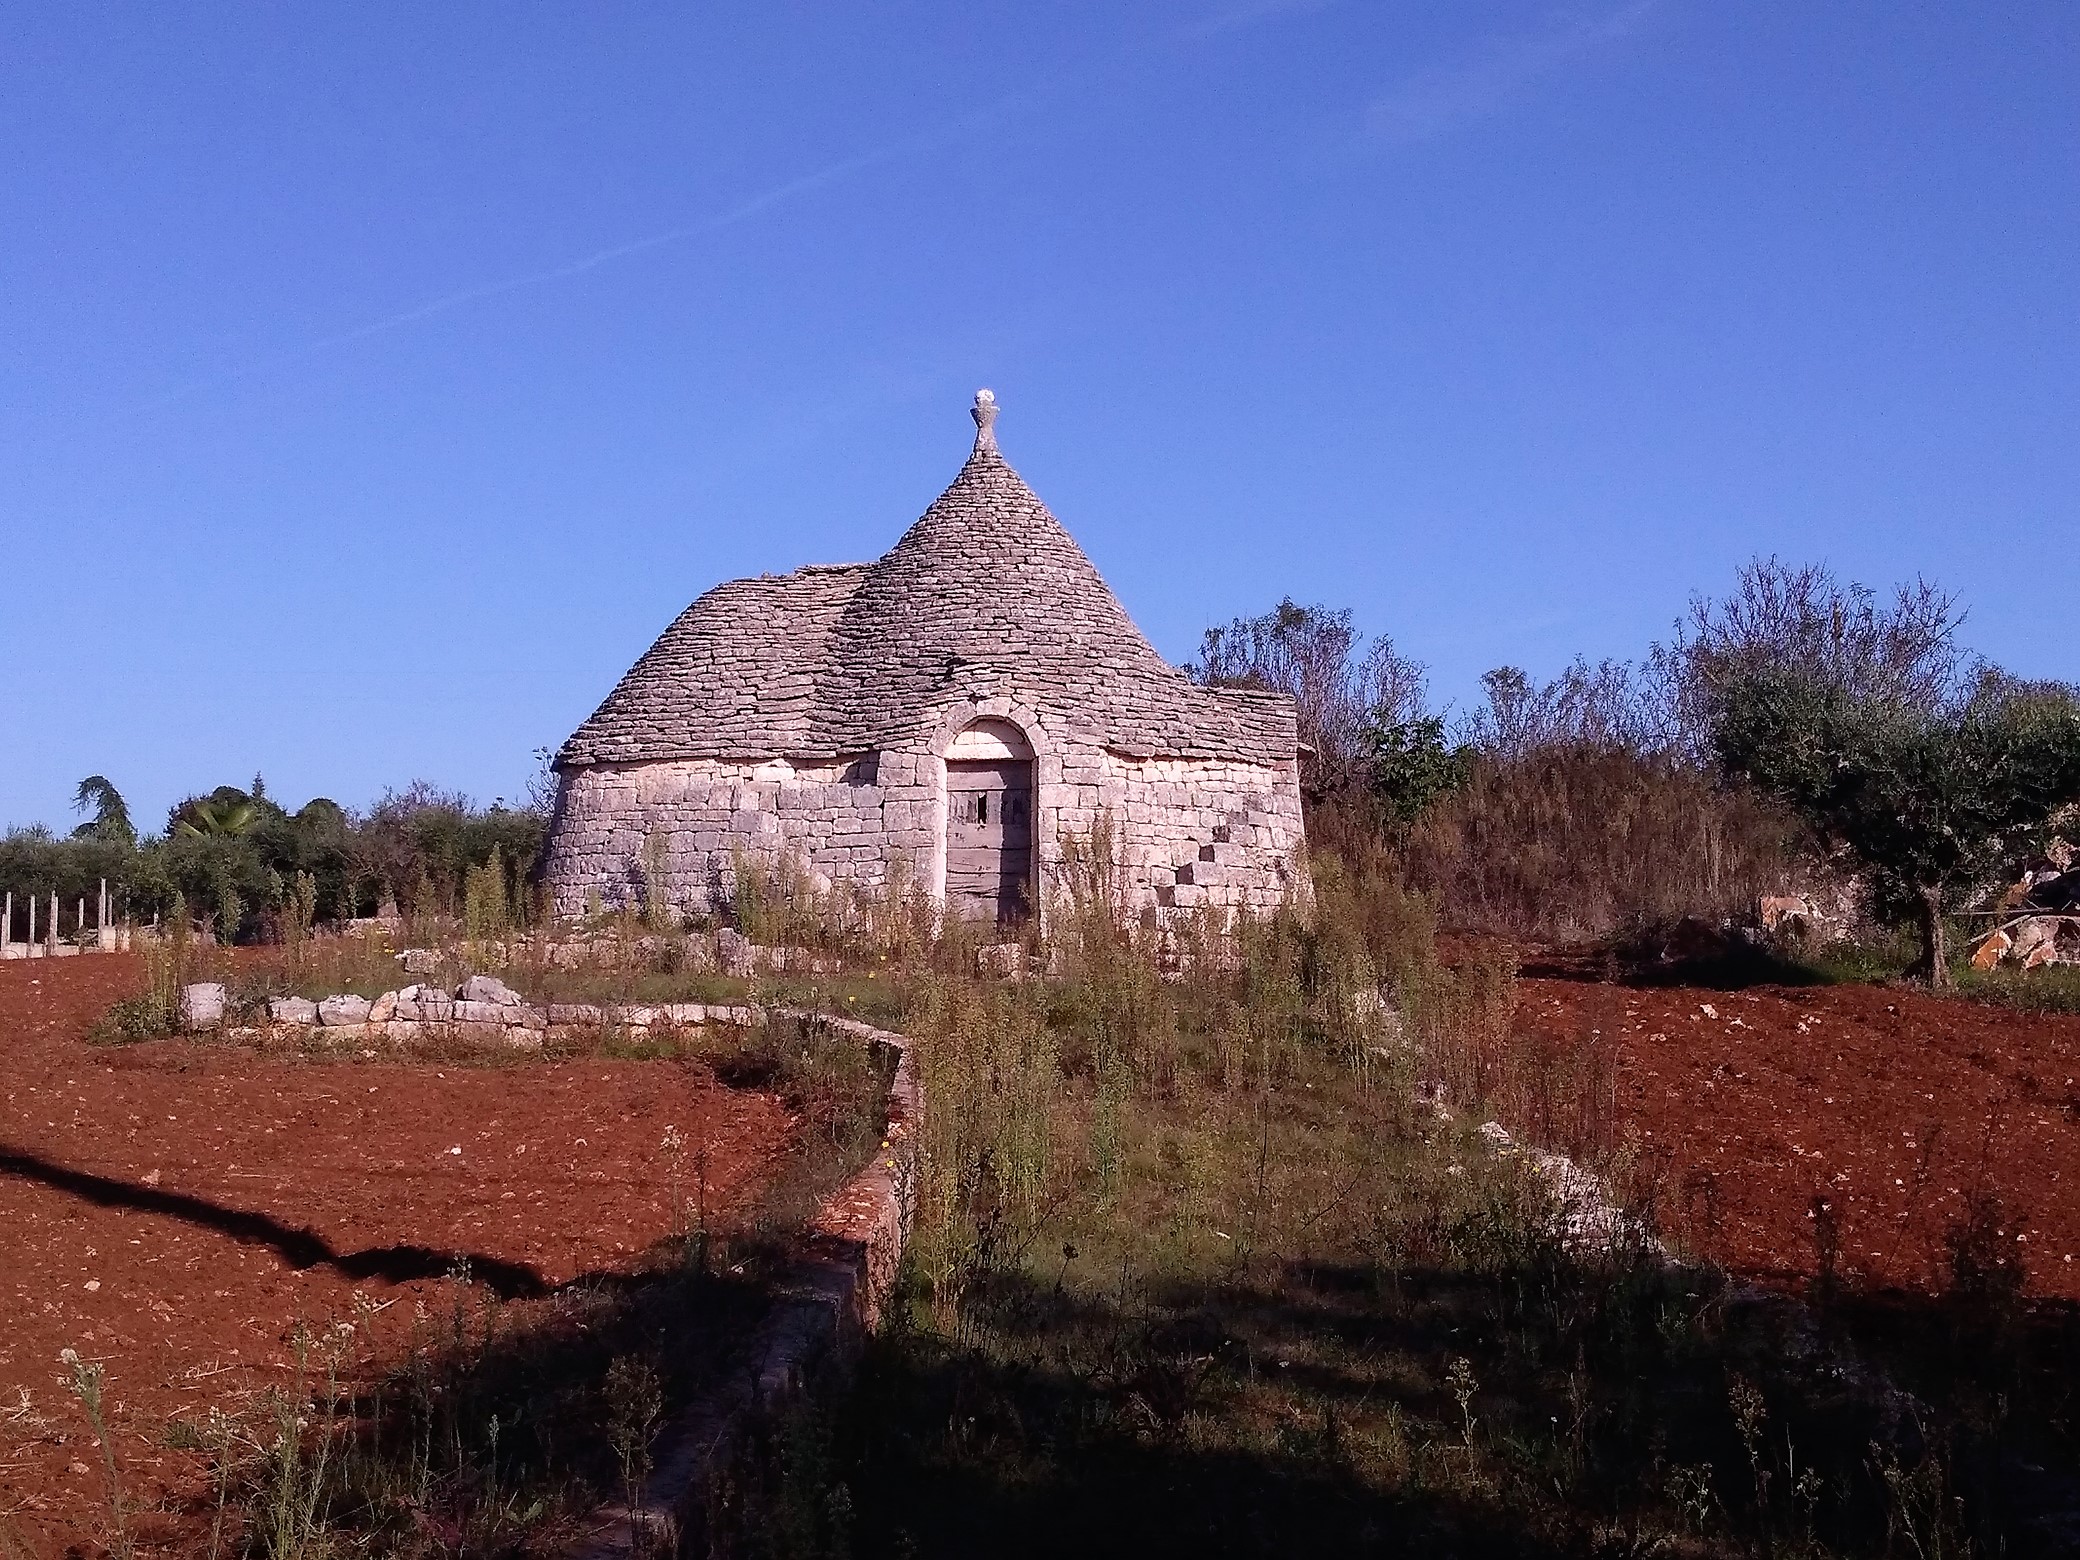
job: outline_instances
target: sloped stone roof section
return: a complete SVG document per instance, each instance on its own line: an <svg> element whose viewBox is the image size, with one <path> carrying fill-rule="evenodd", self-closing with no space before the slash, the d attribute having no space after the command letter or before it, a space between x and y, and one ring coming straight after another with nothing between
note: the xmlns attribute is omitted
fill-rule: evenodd
<svg viewBox="0 0 2080 1560"><path fill-rule="evenodd" d="M725 582L702 595L673 622L559 751L557 766L689 758L758 759L808 754L816 749L814 697L825 641L869 565L809 566L793 573Z"/></svg>
<svg viewBox="0 0 2080 1560"><path fill-rule="evenodd" d="M1270 762L1295 752L1290 707L1280 700L1227 699L1192 682L1151 647L1073 538L1004 459L985 425L972 454L954 481L887 554L870 568L832 630L830 672L817 697L832 745L840 751L903 740L932 724L940 710L957 699L1010 695L1076 742L1137 756L1204 757Z"/></svg>
<svg viewBox="0 0 2080 1560"><path fill-rule="evenodd" d="M1000 454L994 436L995 400L985 391L976 398L976 446L954 481L879 561L725 584L699 599L658 641L563 749L559 765L688 757L830 757L923 743L949 704L1006 695L1030 708L1067 741L1136 757L1205 758L1272 764L1296 756L1294 705L1282 694L1202 687L1163 660L1134 624L1080 547Z"/></svg>

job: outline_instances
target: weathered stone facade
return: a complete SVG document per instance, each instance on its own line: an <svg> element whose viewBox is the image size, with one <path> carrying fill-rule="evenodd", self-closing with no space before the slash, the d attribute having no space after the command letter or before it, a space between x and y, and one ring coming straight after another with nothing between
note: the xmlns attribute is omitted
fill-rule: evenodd
<svg viewBox="0 0 2080 1560"><path fill-rule="evenodd" d="M947 885L950 758L1031 763L1033 897L1044 915L1067 833L1083 835L1108 818L1130 909L1270 908L1298 884L1303 840L1293 706L1276 694L1201 687L1159 658L1066 532L997 453L988 392L976 398L977 446L954 483L879 563L810 568L716 587L683 613L559 753L560 792L545 867L558 914L638 903L654 878L675 909L710 912L729 896L738 857L799 861L818 880L872 889L899 879L939 896Z"/></svg>

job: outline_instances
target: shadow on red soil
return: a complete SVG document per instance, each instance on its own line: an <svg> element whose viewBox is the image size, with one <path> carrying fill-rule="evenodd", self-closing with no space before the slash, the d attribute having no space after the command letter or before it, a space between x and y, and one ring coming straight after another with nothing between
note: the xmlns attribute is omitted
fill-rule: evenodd
<svg viewBox="0 0 2080 1560"><path fill-rule="evenodd" d="M449 1310L458 1257L474 1287L508 1298L536 1295L582 1276L623 1272L669 1231L678 1188L660 1143L668 1126L704 1150L707 1207L721 1216L750 1200L787 1150L796 1124L773 1094L727 1089L696 1062L587 1060L472 1067L365 1055L360 1061L311 1061L202 1042L170 1041L104 1049L84 1038L112 1001L139 988L142 972L128 955L0 964L0 1493L0 1516L43 1555L100 1533L106 1508L100 1458L79 1408L59 1385L61 1349L105 1365L114 1449L132 1502L149 1510L197 1494L207 1476L198 1459L166 1446L167 1421L245 1406L288 1374L295 1331L353 1313L357 1290L376 1308L377 1338L402 1339L415 1312Z"/></svg>

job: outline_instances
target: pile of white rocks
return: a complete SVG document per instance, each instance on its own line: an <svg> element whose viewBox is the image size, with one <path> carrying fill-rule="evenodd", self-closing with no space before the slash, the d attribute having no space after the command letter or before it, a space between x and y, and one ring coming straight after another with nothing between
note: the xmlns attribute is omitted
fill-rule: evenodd
<svg viewBox="0 0 2080 1560"><path fill-rule="evenodd" d="M528 1006L520 995L495 977L474 975L450 992L445 987L416 984L369 999L353 995L332 995L316 1001L295 997L271 999L267 1014L273 1023L341 1029L395 1023L466 1023L541 1028L549 1022L546 1009Z"/></svg>

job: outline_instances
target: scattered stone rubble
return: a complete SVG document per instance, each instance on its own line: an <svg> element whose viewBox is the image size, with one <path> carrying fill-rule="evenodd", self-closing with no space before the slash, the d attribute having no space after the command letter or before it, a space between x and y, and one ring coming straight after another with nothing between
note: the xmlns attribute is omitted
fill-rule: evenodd
<svg viewBox="0 0 2080 1560"><path fill-rule="evenodd" d="M2030 865L2021 878L2004 893L1995 908L1996 924L1977 944L1971 962L1976 969L1988 970L2004 963L2031 969L2052 965L2080 965L2080 873L2074 848L2063 839L2055 839L2046 855Z"/></svg>
<svg viewBox="0 0 2080 1560"><path fill-rule="evenodd" d="M2080 915L2044 915L2022 918L1994 930L1978 944L1971 961L1974 968L1987 971L2005 962L2029 969L2052 965L2080 964Z"/></svg>
<svg viewBox="0 0 2080 1560"><path fill-rule="evenodd" d="M1502 1124L1490 1120L1478 1127L1478 1134L1493 1154L1524 1163L1545 1187L1552 1198L1563 1241L1572 1248L1601 1251L1623 1243L1640 1243L1664 1260L1670 1256L1665 1247L1634 1217L1611 1202L1600 1178L1565 1155L1518 1143Z"/></svg>
<svg viewBox="0 0 2080 1560"><path fill-rule="evenodd" d="M1824 912L1809 895L1797 893L1760 897L1759 917L1763 931L1773 937L1790 939L1810 943L1823 943L1840 939L1844 934L1841 923Z"/></svg>

